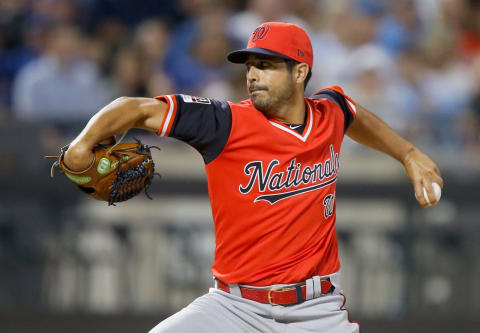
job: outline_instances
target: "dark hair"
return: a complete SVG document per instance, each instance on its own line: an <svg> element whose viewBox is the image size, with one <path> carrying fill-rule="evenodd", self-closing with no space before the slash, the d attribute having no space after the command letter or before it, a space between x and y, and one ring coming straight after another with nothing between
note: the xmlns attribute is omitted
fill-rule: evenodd
<svg viewBox="0 0 480 333"><path fill-rule="evenodd" d="M290 72L292 71L294 66L300 63L300 62L297 61L292 59L285 59L285 61L287 68ZM312 75L312 71L310 67L309 66L309 71L305 79L304 84L304 91L310 80Z"/></svg>

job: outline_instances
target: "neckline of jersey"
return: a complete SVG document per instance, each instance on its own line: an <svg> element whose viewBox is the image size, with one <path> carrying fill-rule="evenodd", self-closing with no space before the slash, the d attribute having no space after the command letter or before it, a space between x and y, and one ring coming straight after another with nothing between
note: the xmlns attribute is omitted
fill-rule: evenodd
<svg viewBox="0 0 480 333"><path fill-rule="evenodd" d="M310 104L308 100L308 99L305 98L305 102L308 107L307 118L307 123L303 132L303 135L292 129L286 124L276 120L272 119L269 120L270 124L281 130L282 130L292 135L303 142L306 142L310 134L312 128L313 122L313 112Z"/></svg>

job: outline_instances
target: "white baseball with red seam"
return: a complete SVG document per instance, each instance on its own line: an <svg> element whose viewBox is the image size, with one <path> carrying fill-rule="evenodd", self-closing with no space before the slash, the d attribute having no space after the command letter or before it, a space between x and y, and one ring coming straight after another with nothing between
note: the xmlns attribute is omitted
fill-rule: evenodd
<svg viewBox="0 0 480 333"><path fill-rule="evenodd" d="M441 188L438 184L434 182L432 185L436 201L437 202L440 200L441 196ZM424 186L423 191L424 197L426 201L429 205L431 204L427 194L426 188Z"/></svg>

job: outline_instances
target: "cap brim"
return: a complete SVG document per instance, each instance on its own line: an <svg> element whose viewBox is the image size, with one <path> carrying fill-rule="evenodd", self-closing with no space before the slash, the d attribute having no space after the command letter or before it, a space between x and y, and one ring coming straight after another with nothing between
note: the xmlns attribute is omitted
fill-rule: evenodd
<svg viewBox="0 0 480 333"><path fill-rule="evenodd" d="M284 59L287 59L294 60L294 59L276 52L261 48L247 48L235 51L234 51L228 54L227 58L230 62L235 63L241 64L245 63L246 59L247 59L249 54L256 54L272 56L277 57Z"/></svg>

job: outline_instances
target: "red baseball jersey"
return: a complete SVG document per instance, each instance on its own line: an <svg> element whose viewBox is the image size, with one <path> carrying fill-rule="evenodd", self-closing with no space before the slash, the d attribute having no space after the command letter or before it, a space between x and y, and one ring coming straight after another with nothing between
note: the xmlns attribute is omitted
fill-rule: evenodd
<svg viewBox="0 0 480 333"><path fill-rule="evenodd" d="M158 134L162 136L172 136L189 143L201 153L205 161L209 194L215 228L216 246L212 272L215 277L225 282L262 286L275 284L300 282L314 275L327 275L338 271L340 267L335 228L336 209L335 198L341 145L345 131L356 115L355 105L339 87L330 87L319 91L309 98L305 98L306 118L304 124L285 124L268 118L248 100L237 103L216 101L211 99L184 95L169 95L156 97L168 103L167 112Z"/></svg>

